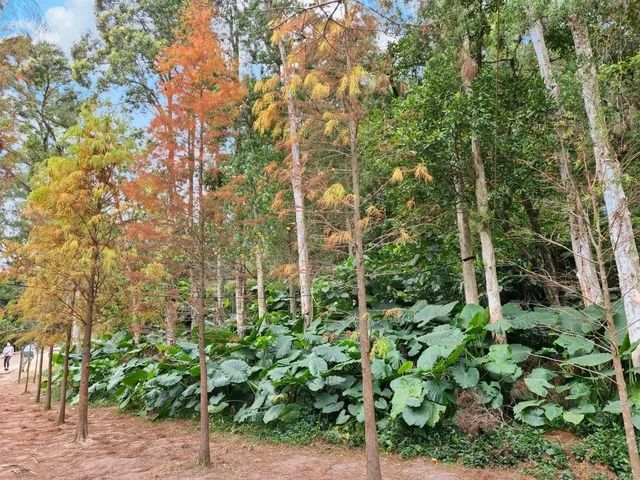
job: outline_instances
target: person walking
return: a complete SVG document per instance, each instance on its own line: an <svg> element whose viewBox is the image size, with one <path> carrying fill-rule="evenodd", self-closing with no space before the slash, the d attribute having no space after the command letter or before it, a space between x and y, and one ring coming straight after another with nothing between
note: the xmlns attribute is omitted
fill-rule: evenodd
<svg viewBox="0 0 640 480"><path fill-rule="evenodd" d="M15 350L13 346L8 341L2 352L3 363L5 372L9 371L10 362L11 358L15 352Z"/></svg>

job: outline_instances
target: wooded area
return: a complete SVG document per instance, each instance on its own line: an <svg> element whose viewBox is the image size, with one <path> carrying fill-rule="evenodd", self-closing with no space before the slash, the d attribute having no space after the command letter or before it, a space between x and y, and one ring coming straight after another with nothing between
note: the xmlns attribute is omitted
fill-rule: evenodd
<svg viewBox="0 0 640 480"><path fill-rule="evenodd" d="M69 53L53 44L13 32L0 37L0 343L34 344L50 352L48 368L40 356L38 384L60 400L58 424L67 422L66 403L77 404L76 443L90 439L91 401L105 401L154 418L198 418L200 437L197 463L215 468L208 437L213 424L293 431L302 423L323 440L366 447L366 479L381 479L380 449L479 467L508 466L538 478L640 478L636 425L640 429L640 262L635 234L640 227L640 3L636 0L440 0L416 2L352 0L294 1L268 0L101 0L95 3L96 32L85 34ZM570 454L549 444L545 434L565 430L580 440ZM580 477L568 460L594 463L604 468ZM502 460L480 452L483 444L506 449Z"/></svg>

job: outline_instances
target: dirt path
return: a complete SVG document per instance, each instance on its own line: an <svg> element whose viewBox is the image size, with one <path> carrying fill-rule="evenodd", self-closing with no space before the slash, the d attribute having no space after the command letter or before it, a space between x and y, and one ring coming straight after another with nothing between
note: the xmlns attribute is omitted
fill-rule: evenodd
<svg viewBox="0 0 640 480"><path fill-rule="evenodd" d="M82 446L71 443L75 425L75 410L70 408L68 424L56 427L57 409L46 412L32 401L36 386L29 385L30 394L22 394L24 383L17 385L17 370L14 366L12 373L0 375L0 479L34 478L43 479L138 479L293 480L336 480L364 478L364 451L321 444L305 447L263 444L245 437L228 434L213 434L211 439L212 467L206 470L194 465L198 438L195 423L186 421L170 421L153 423L145 419L119 413L112 408L95 408L90 411L90 442ZM385 480L524 480L528 478L511 471L466 469L432 464L426 459L403 460L386 454L381 462Z"/></svg>

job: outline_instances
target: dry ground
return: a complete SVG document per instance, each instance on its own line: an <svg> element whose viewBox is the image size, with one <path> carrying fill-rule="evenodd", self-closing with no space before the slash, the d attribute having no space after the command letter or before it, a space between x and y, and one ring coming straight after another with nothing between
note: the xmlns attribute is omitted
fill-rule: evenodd
<svg viewBox="0 0 640 480"><path fill-rule="evenodd" d="M146 419L119 413L113 408L93 408L90 412L90 442L81 446L72 443L75 425L75 410L70 408L67 425L56 426L57 410L43 411L41 406L33 403L34 385L30 383L29 394L23 394L24 383L17 385L17 358L13 358L13 371L8 374L0 373L0 479L124 479L132 479L299 480L341 480L364 479L364 450L320 444L307 447L267 444L239 435L213 433L211 439L212 466L207 470L194 464L198 448L198 435L195 423L187 421L152 422ZM382 468L385 480L526 480L526 476L507 470L476 470L435 464L425 459L404 460L392 455L383 455Z"/></svg>

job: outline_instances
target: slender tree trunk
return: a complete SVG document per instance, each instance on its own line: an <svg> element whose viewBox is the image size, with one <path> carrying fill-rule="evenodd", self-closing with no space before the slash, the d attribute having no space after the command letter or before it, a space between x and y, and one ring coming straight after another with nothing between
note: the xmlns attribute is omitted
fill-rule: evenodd
<svg viewBox="0 0 640 480"><path fill-rule="evenodd" d="M46 395L45 400L44 410L50 410L52 402L52 370L53 364L52 360L53 354L53 349L54 347L52 343L49 347L48 358L47 383Z"/></svg>
<svg viewBox="0 0 640 480"><path fill-rule="evenodd" d="M465 304L479 304L479 297L476 277L475 274L475 256L473 251L469 221L466 203L464 199L462 182L458 173L454 173L454 185L456 193L456 211L458 234L462 267L463 280L465 299Z"/></svg>
<svg viewBox="0 0 640 480"><path fill-rule="evenodd" d="M578 61L578 73L582 83L582 94L589 123L596 164L596 173L602 186L604 201L607 213L610 237L616 264L621 294L623 300L629 335L631 343L640 341L640 261L634 236L632 220L623 186L621 166L609 141L609 133L603 110L587 25L583 17L579 13L570 17L570 25ZM640 349L636 349L632 357L634 367L640 366Z"/></svg>
<svg viewBox="0 0 640 480"><path fill-rule="evenodd" d="M43 356L41 353L40 358L38 364L37 385L36 390L35 403L40 403L41 395L42 374L43 368Z"/></svg>
<svg viewBox="0 0 640 480"><path fill-rule="evenodd" d="M382 480L378 448L378 441L373 391L373 381L371 369L369 328L366 289L366 275L364 261L364 251L362 225L360 211L361 205L359 175L359 161L357 149L357 126L353 117L349 122L349 126L351 149L351 168L353 199L353 241L355 253L360 347L365 425L365 439L367 459L367 480Z"/></svg>
<svg viewBox="0 0 640 480"><path fill-rule="evenodd" d="M301 311L305 327L311 323L313 314L313 305L311 289L311 275L306 230L303 185L303 174L304 168L298 138L298 128L300 121L300 116L294 102L293 94L288 88L289 76L287 70L288 63L284 45L281 41L278 45L282 63L284 87L285 87L291 149L292 168L291 173L291 182L294 201L298 254L298 265L300 289L300 297Z"/></svg>
<svg viewBox="0 0 640 480"><path fill-rule="evenodd" d="M257 288L258 314L259 320L263 320L267 312L266 298L265 293L264 271L263 260L263 248L261 243L259 243L256 249L256 266Z"/></svg>
<svg viewBox="0 0 640 480"><path fill-rule="evenodd" d="M617 341L617 328L614 321L613 314L613 310L609 292L607 272L603 250L603 242L604 238L600 229L599 216L597 210L598 204L594 201L595 216L594 223L594 230L596 231L597 237L594 242L596 247L596 254L599 267L600 279L603 296L603 302L606 324L606 328L609 344L611 351L617 389L621 407L625 434L633 479L640 479L640 458L638 450L630 403L628 395L627 386Z"/></svg>
<svg viewBox="0 0 640 480"><path fill-rule="evenodd" d="M586 223L587 216L579 196L572 173L569 155L564 143L567 136L566 130L561 121L556 124L556 132L558 140L558 149L555 154L559 167L561 183L566 193L568 202L568 217L571 239L572 251L576 266L576 273L585 306L595 304L602 305L602 292L595 263L593 259L590 241ZM541 75L549 92L557 103L557 115L561 120L564 116L564 111L559 102L559 87L553 76L541 20L536 19L530 29L531 37Z"/></svg>
<svg viewBox="0 0 640 480"><path fill-rule="evenodd" d="M91 357L91 344L93 323L95 311L95 298L96 290L95 286L97 274L97 266L99 259L98 247L93 245L92 263L86 295L86 311L84 321L80 384L79 389L78 417L76 427L75 442L80 443L85 442L88 438L88 415L90 363Z"/></svg>
<svg viewBox="0 0 640 480"><path fill-rule="evenodd" d="M244 339L246 332L246 313L245 308L246 286L246 281L244 263L241 259L236 262L235 296L236 310L236 322L237 334L240 339Z"/></svg>
<svg viewBox="0 0 640 480"><path fill-rule="evenodd" d="M21 381L21 377L23 368L24 357L21 351L20 355L20 359L18 373L18 379L17 381L18 385Z"/></svg>
<svg viewBox="0 0 640 480"><path fill-rule="evenodd" d="M484 266L486 289L491 323L495 323L502 319L502 310L497 273L497 269L490 222L489 195L484 164L479 140L472 128L471 139L471 156L476 180L475 183L476 207L478 215L478 227L481 245L481 251ZM469 38L464 41L462 54L463 62L461 73L463 84L463 89L467 95L472 95L472 83L480 67L471 57L469 53ZM500 343L505 343L507 338L503 335L495 335L495 340Z"/></svg>
<svg viewBox="0 0 640 480"><path fill-rule="evenodd" d="M67 391L68 385L69 363L69 359L71 346L72 326L73 322L69 322L65 344L65 348L63 368L63 372L61 390L61 397L57 425L60 425L64 423L66 418L66 413Z"/></svg>
<svg viewBox="0 0 640 480"><path fill-rule="evenodd" d="M211 463L209 437L208 388L207 361L205 347L205 318L206 312L205 305L206 285L205 281L206 253L206 237L204 206L204 143L202 125L199 134L199 151L196 219L198 228L196 240L198 244L198 256L196 285L197 302L195 303L197 311L198 344L200 375L200 439L198 463L208 467Z"/></svg>
<svg viewBox="0 0 640 480"><path fill-rule="evenodd" d="M176 344L177 309L176 308L176 295L174 285L170 284L167 295L165 319L166 327L166 344L171 346Z"/></svg>
<svg viewBox="0 0 640 480"><path fill-rule="evenodd" d="M37 347L35 349L34 369L34 373L32 379L32 383L34 383L35 384L37 376L37 366L39 357L39 351ZM41 352L40 352L41 355L43 353Z"/></svg>
<svg viewBox="0 0 640 480"><path fill-rule="evenodd" d="M353 226L352 232L355 258L358 310L358 324L360 347L360 361L361 365L365 432L365 443L367 462L367 480L382 480L373 390L373 381L370 356L371 350L366 288L366 272L364 260L364 254L363 225L361 217L360 160L358 152L358 113L361 109L356 100L349 97L345 101L345 109L348 116L349 139L350 145L350 163L353 200L352 212ZM353 37L347 37L346 52L346 65L348 75L352 72L353 66L351 54L348 47L354 43ZM349 24L351 13L348 8L348 2L344 2L346 24Z"/></svg>
<svg viewBox="0 0 640 480"><path fill-rule="evenodd" d="M28 357L26 368L26 379L24 391L23 393L28 393L28 387L29 383L30 373L31 355L30 357Z"/></svg>
<svg viewBox="0 0 640 480"><path fill-rule="evenodd" d="M224 304L224 290L225 284L222 261L221 255L218 255L216 259L216 271L217 293L216 321L218 325L222 325L225 319Z"/></svg>
<svg viewBox="0 0 640 480"><path fill-rule="evenodd" d="M208 387L207 362L205 348L205 303L204 258L202 258L199 270L198 289L198 334L200 377L200 442L198 459L198 463L202 465L209 466L211 463L209 439Z"/></svg>
<svg viewBox="0 0 640 480"><path fill-rule="evenodd" d="M525 197L523 200L523 205L531 227L536 245L541 256L544 270L541 274L543 278L543 288L549 305L555 307L560 306L560 288L558 287L557 274L554 261L550 250L543 236L539 218L539 213L529 198Z"/></svg>

